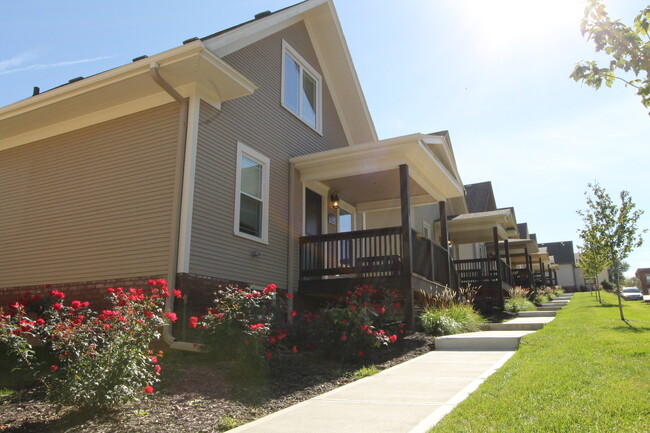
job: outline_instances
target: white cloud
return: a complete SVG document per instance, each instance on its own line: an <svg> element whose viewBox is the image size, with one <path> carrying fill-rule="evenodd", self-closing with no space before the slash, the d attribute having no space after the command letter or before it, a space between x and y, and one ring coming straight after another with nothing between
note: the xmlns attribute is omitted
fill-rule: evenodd
<svg viewBox="0 0 650 433"><path fill-rule="evenodd" d="M24 63L37 57L36 52L32 51L28 51L6 60L0 60L0 74L4 74L7 69L12 68L16 68Z"/></svg>
<svg viewBox="0 0 650 433"><path fill-rule="evenodd" d="M7 67L18 66L22 64L25 60L20 60L18 55L16 58L0 62L0 75L4 75L17 72L37 70L73 65L98 61L112 58L108 56L104 56L92 58L58 62L47 64L38 64L10 69L6 69ZM5 62L7 66L3 68ZM36 57L34 56L30 58Z"/></svg>

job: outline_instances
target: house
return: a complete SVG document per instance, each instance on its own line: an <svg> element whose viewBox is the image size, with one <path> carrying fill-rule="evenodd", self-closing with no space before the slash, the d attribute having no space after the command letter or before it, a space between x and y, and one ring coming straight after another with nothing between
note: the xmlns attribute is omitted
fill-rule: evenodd
<svg viewBox="0 0 650 433"><path fill-rule="evenodd" d="M16 294L54 284L77 297L92 300L102 296L106 287L139 285L152 278L166 278L171 286L184 290L191 309L208 303L216 284L263 286L269 283L301 295L326 296L358 283L384 284L404 290L408 323L413 324L413 290L435 291L449 283L450 271L435 271L450 260L446 242L434 246L425 229L413 230L427 214L417 208L435 205L444 215L446 203L462 200L464 194L448 134L414 134L379 141L331 0L309 0L276 12L257 14L253 20L206 37L188 39L179 46L155 55L137 57L129 64L77 80L0 109L0 201L3 205L3 222L0 228L0 300L3 304Z"/></svg>
<svg viewBox="0 0 650 433"><path fill-rule="evenodd" d="M578 283L576 273L575 271L576 267L574 250L572 241L559 241L561 242L540 243L539 246L548 250L548 254L554 258L554 262L557 266L554 270L555 280L555 284L560 286L564 289L573 291L577 290L580 286Z"/></svg>
<svg viewBox="0 0 650 433"><path fill-rule="evenodd" d="M640 281L641 287L640 288L644 295L650 294L650 268L638 268L635 273L636 278Z"/></svg>

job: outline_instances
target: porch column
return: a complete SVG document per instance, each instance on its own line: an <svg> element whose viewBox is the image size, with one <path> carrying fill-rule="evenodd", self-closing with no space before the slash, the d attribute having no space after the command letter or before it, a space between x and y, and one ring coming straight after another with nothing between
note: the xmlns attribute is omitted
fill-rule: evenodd
<svg viewBox="0 0 650 433"><path fill-rule="evenodd" d="M449 241L447 221L447 217L446 202L441 200L439 203L440 227L441 227L440 242L441 246L447 250L447 260L445 273L446 277L446 281L442 281L445 283L452 289L457 289L452 287L451 286L451 256L449 252Z"/></svg>
<svg viewBox="0 0 650 433"><path fill-rule="evenodd" d="M407 330L413 331L415 326L414 307L414 295L411 281L413 273L412 254L412 236L410 212L410 202L409 171L408 165L402 163L399 167L400 185L400 190L402 242L402 260L404 281L406 282L406 287L404 287L405 301L405 319Z"/></svg>
<svg viewBox="0 0 650 433"><path fill-rule="evenodd" d="M498 290L497 288L499 306L502 311L504 310L505 301L503 293L503 275L501 275L500 258L499 246L498 241L498 231L497 227L493 227L493 237L495 256L495 262L496 266L497 278Z"/></svg>
<svg viewBox="0 0 650 433"><path fill-rule="evenodd" d="M553 270L555 285L558 285L557 271L555 270Z"/></svg>
<svg viewBox="0 0 650 433"><path fill-rule="evenodd" d="M545 286L546 284L545 272L545 268L542 261L541 256L539 259L540 274L541 273L542 286Z"/></svg>
<svg viewBox="0 0 650 433"><path fill-rule="evenodd" d="M509 249L509 240L507 239L504 240L504 244L506 259L506 263L507 263L510 268L511 266L511 259Z"/></svg>
<svg viewBox="0 0 650 433"><path fill-rule="evenodd" d="M525 264L528 276L529 288L530 289L532 289L534 285L534 281L532 269L532 265L531 265L527 247L526 246L524 250L525 256Z"/></svg>

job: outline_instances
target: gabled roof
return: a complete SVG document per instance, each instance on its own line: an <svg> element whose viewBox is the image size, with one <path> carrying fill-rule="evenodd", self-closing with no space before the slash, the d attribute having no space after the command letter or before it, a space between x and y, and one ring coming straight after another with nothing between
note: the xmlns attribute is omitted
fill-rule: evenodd
<svg viewBox="0 0 650 433"><path fill-rule="evenodd" d="M332 0L308 0L269 14L265 14L261 17L203 38L206 47L220 57L225 56L300 21L304 21L334 102L349 141L352 145L378 141L378 137L363 94L341 26Z"/></svg>
<svg viewBox="0 0 650 433"><path fill-rule="evenodd" d="M483 182L465 185L466 195L466 200L469 213L492 211L497 209L492 185L490 181Z"/></svg>
<svg viewBox="0 0 650 433"><path fill-rule="evenodd" d="M182 97L187 97L196 89L201 90L201 97L217 107L223 101L252 93L257 87L220 57L303 20L309 33L349 143L358 144L377 141L377 135L350 56L332 0L308 0L270 14L263 14L256 19L206 37L202 40L189 40L181 46L68 84L0 108L0 149L16 146L104 121L108 119L153 107L173 100L148 77L150 65L155 61L160 67L160 74Z"/></svg>
<svg viewBox="0 0 650 433"><path fill-rule="evenodd" d="M562 242L540 243L539 246L542 247L546 247L549 255L553 256L555 259L555 263L560 264L575 264L575 258L573 245L573 241L560 241Z"/></svg>

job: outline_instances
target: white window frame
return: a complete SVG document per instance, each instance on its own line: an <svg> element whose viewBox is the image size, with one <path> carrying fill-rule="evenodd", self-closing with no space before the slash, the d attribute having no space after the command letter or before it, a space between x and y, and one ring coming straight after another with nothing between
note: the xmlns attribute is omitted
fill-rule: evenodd
<svg viewBox="0 0 650 433"><path fill-rule="evenodd" d="M432 228L431 224L423 220L422 222L423 226L423 234L427 239L432 240L433 237ZM427 233L426 233L428 230L428 236Z"/></svg>
<svg viewBox="0 0 650 433"><path fill-rule="evenodd" d="M270 173L270 159L261 153L238 141L237 146L236 181L235 192L234 233L234 234L244 238L262 243L268 244L269 195ZM244 156L262 165L262 219L261 236L259 237L239 231L240 224L241 180L242 158Z"/></svg>
<svg viewBox="0 0 650 433"><path fill-rule="evenodd" d="M299 53L284 40L282 42L282 57L281 61L282 65L281 90L281 105L305 124L322 136L322 77ZM300 81L299 86L298 107L298 113L292 110L285 102L285 56L288 54L300 67L299 73ZM303 71L306 71L316 82L316 125L311 125L303 118L302 101L303 77Z"/></svg>

